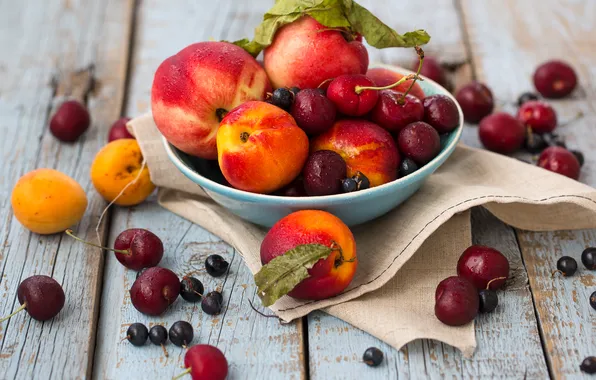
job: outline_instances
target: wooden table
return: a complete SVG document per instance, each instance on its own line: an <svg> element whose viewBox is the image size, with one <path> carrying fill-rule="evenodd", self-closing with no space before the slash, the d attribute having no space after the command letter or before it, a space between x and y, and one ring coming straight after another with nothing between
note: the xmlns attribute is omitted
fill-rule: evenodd
<svg viewBox="0 0 596 380"><path fill-rule="evenodd" d="M28 232L13 217L9 201L12 188L18 177L37 167L53 167L74 177L86 190L91 201L87 213L78 227L79 234L94 239L97 220L105 204L90 185L89 168L96 151L105 144L108 127L120 114L136 116L148 111L153 72L163 59L195 41L214 39L232 40L249 35L273 1L191 0L51 0L0 1L0 97L1 159L0 258L0 315L9 314L18 304L15 291L20 281L33 274L50 274L65 287L67 304L57 318L42 324L21 313L0 326L0 379L64 379L83 378L167 379L182 371L183 350L170 345L168 361L156 345L136 348L121 340L128 325L133 322L170 324L183 318L194 325L196 342L215 344L228 356L231 379L460 378L580 378L579 364L586 355L596 355L596 313L588 304L588 295L596 289L596 276L584 270L571 279L551 278L556 259L564 254L578 258L585 246L596 246L596 230L538 233L512 230L481 209L473 210L474 241L498 248L511 259L514 279L503 294L497 312L477 318L478 349L473 359L466 359L452 347L430 340L414 341L399 351L339 320L318 311L288 326L258 315L249 307L248 300L258 301L251 275L234 250L201 228L160 208L153 198L135 208L114 208L99 231L109 245L121 230L136 226L150 229L163 238L167 254L161 264L179 273L198 272L208 289L222 287L226 311L214 318L200 312L199 306L179 301L165 316L151 319L135 311L127 295L136 274L123 268L111 254L104 255L60 235L43 237ZM583 150L587 160L580 180L596 186L596 1L580 0L430 0L410 1L368 0L360 2L399 31L425 27L433 38L426 51L453 65L452 79L457 86L475 78L488 83L498 100L498 107L514 113L514 100L523 91L532 90L531 74L538 63L554 57L568 60L579 73L580 87L570 99L553 102L563 123L582 111L585 117L559 129L571 147ZM53 108L71 93L85 98L92 114L93 126L76 144L61 144L48 133L47 122ZM217 252L232 261L228 276L217 280L202 274L204 257ZM391 49L384 51L370 51L371 61L409 65L414 56L411 50ZM387 358L382 366L370 369L359 360L368 346L381 347ZM465 132L464 142L478 147L476 127L468 126Z"/></svg>

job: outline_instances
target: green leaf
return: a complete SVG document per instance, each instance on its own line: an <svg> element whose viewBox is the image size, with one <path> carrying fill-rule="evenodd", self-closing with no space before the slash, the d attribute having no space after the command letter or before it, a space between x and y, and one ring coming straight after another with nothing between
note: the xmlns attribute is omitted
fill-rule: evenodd
<svg viewBox="0 0 596 380"><path fill-rule="evenodd" d="M233 44L238 46L244 49L245 50L254 57L256 58L263 49L264 47L255 41L250 41L249 39L245 38L243 39L232 42Z"/></svg>
<svg viewBox="0 0 596 380"><path fill-rule="evenodd" d="M257 286L257 293L264 306L269 306L273 304L280 298L288 293L303 280L309 277L308 270L317 262L321 259L326 259L332 252L332 248L319 244L307 244L300 245L273 259L267 264L262 267L254 276L255 282Z"/></svg>

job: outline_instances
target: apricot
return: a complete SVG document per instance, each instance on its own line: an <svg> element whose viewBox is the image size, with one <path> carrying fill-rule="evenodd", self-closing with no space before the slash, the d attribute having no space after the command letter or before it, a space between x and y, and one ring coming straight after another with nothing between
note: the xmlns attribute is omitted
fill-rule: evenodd
<svg viewBox="0 0 596 380"><path fill-rule="evenodd" d="M120 139L111 142L102 148L95 157L91 167L91 179L95 188L102 197L107 201L123 206L130 206L138 204L144 201L154 190L155 186L151 181L149 171L146 165L143 168L143 158L140 147L135 139ZM127 190L122 191L128 184ZM136 182L132 183L136 178Z"/></svg>
<svg viewBox="0 0 596 380"><path fill-rule="evenodd" d="M22 176L17 182L12 192L11 203L15 217L22 225L31 231L40 234L51 234L61 232L78 223L82 218L88 203L85 191L75 180L65 174L53 169L42 168L30 172Z"/></svg>

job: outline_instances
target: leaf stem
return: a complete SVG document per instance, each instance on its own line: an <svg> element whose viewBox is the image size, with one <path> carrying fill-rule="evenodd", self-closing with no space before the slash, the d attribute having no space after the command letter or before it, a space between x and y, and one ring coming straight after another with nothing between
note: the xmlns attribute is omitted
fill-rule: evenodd
<svg viewBox="0 0 596 380"><path fill-rule="evenodd" d="M18 309L17 308L14 312L7 316L1 319L0 318L0 323L1 323L7 320L18 313L19 312L25 309L27 305L25 301Z"/></svg>
<svg viewBox="0 0 596 380"><path fill-rule="evenodd" d="M172 380L176 380L179 379L188 374L191 372L191 367L188 368L182 373L178 375L173 377Z"/></svg>
<svg viewBox="0 0 596 380"><path fill-rule="evenodd" d="M76 236L71 229L67 229L65 232L67 235L85 244L98 248L105 250L111 251L127 255L130 255L130 251L126 250L113 249L111 248L101 246L84 240Z"/></svg>

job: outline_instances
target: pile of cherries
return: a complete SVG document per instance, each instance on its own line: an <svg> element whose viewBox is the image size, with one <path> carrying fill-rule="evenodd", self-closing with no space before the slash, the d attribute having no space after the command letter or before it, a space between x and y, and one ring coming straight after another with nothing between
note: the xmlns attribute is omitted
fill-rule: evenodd
<svg viewBox="0 0 596 380"><path fill-rule="evenodd" d="M567 149L564 142L553 132L558 125L557 114L551 105L544 101L539 99L538 95L531 93L524 93L519 97L517 103L518 109L516 117L504 112L492 113L494 108L494 100L491 90L485 85L478 82L473 82L459 89L455 96L463 111L465 120L469 123L479 123L479 138L483 145L489 150L504 154L509 154L523 149L532 154L540 154L537 161L538 166L577 180L580 173L580 169L584 162L584 158L581 152ZM577 86L577 77L573 69L566 63L559 61L548 61L538 67L533 76L534 85L542 97L551 99L567 97Z"/></svg>

